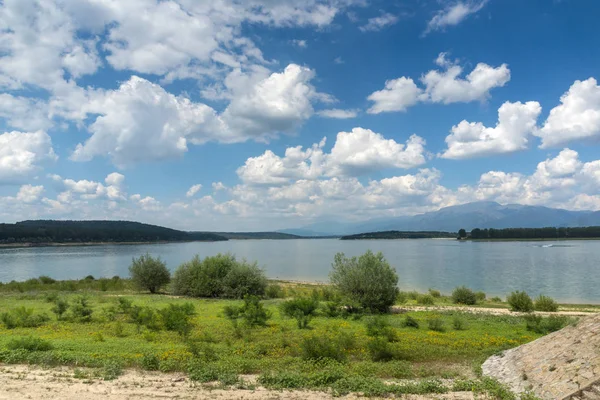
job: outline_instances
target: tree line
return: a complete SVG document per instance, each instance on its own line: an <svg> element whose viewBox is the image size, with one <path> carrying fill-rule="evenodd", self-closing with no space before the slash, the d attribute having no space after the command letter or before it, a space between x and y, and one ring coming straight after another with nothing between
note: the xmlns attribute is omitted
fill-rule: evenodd
<svg viewBox="0 0 600 400"><path fill-rule="evenodd" d="M600 226L594 226L590 227L560 227L530 228L482 229L477 228L472 230L470 234L470 239L555 239L578 238L600 238Z"/></svg>
<svg viewBox="0 0 600 400"><path fill-rule="evenodd" d="M37 220L19 222L12 224L0 224L0 243L6 244L17 243L62 243L129 242L183 241L219 241L228 239L216 234L199 232L186 232L158 226L128 221L68 221L46 220Z"/></svg>

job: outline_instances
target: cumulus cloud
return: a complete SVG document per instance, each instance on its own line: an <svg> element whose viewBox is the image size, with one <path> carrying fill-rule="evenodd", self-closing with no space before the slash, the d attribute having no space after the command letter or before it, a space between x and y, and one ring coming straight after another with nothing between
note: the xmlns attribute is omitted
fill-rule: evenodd
<svg viewBox="0 0 600 400"><path fill-rule="evenodd" d="M35 186L28 184L21 186L17 195L17 200L26 203L33 203L39 200L44 190L44 187L40 185L39 186Z"/></svg>
<svg viewBox="0 0 600 400"><path fill-rule="evenodd" d="M424 88L419 88L412 78L404 77L386 81L384 89L375 92L368 96L368 100L374 103L368 110L369 113L376 114L384 112L404 111L409 107L421 102L427 102L447 104L460 102L483 101L489 97L492 89L504 86L510 79L510 71L506 63L494 68L484 63L479 63L465 78L461 78L464 69L454 61L448 60L446 53L440 53L435 63L440 66L443 70L431 70L419 78Z"/></svg>
<svg viewBox="0 0 600 400"><path fill-rule="evenodd" d="M385 139L382 135L365 128L355 128L350 132L338 132L336 141L330 153L324 152L325 138L318 144L314 144L311 148L303 150L301 146L287 148L283 157L278 156L270 150L259 156L247 159L244 166L240 167L236 172L245 184L281 186L293 180L317 180L325 177L348 176L358 176L386 168L394 168L409 169L423 165L426 161L425 140L413 134L404 145L392 139Z"/></svg>
<svg viewBox="0 0 600 400"><path fill-rule="evenodd" d="M85 179L80 180L64 179L58 175L51 175L50 177L61 192L57 199L63 203L68 203L72 201L76 198L80 200L92 200L101 199L113 201L126 201L126 195L124 185L125 176L119 173L111 173L105 178L104 183Z"/></svg>
<svg viewBox="0 0 600 400"><path fill-rule="evenodd" d="M21 181L33 173L39 170L46 163L54 161L58 158L53 149L50 136L45 131L29 132L22 132L14 131L0 134L0 183L13 182Z"/></svg>
<svg viewBox="0 0 600 400"><path fill-rule="evenodd" d="M541 105L537 102L531 101L526 103L516 102L517 103L506 102L498 109L498 122L495 127L487 127L479 122L469 122L465 120L452 127L450 135L445 138L448 148L440 157L451 159L461 159L479 157L497 154L509 153L527 149L530 135L535 132L537 119L541 112Z"/></svg>
<svg viewBox="0 0 600 400"><path fill-rule="evenodd" d="M357 117L359 111L355 109L327 109L325 110L321 110L317 112L318 115L325 118L340 119L349 119Z"/></svg>
<svg viewBox="0 0 600 400"><path fill-rule="evenodd" d="M571 141L600 138L600 88L595 78L590 78L584 81L575 81L571 86L567 92L562 95L560 100L561 104L552 109L542 128L535 133L542 139L542 143L540 147L545 148L557 146Z"/></svg>
<svg viewBox="0 0 600 400"><path fill-rule="evenodd" d="M0 94L0 118L4 118L9 126L13 128L28 131L46 130L52 127L53 124L48 115L48 106L45 101L23 96L16 96L6 93Z"/></svg>
<svg viewBox="0 0 600 400"><path fill-rule="evenodd" d="M379 31L389 26L396 24L398 20L398 17L389 13L385 13L377 17L369 18L366 24L359 27L362 32L368 32Z"/></svg>
<svg viewBox="0 0 600 400"><path fill-rule="evenodd" d="M464 1L460 0L442 10L438 11L434 17L429 21L426 29L423 34L424 36L433 31L443 30L447 27L451 26L455 26L459 24L471 15L480 11L486 4L489 0L472 0Z"/></svg>
<svg viewBox="0 0 600 400"><path fill-rule="evenodd" d="M143 197L139 194L135 194L130 196L130 200L139 206L142 210L147 211L158 211L162 209L161 202L150 196Z"/></svg>
<svg viewBox="0 0 600 400"><path fill-rule="evenodd" d="M200 184L196 184L192 186L191 186L189 190L187 191L186 196L187 197L193 197L202 189L202 185Z"/></svg>

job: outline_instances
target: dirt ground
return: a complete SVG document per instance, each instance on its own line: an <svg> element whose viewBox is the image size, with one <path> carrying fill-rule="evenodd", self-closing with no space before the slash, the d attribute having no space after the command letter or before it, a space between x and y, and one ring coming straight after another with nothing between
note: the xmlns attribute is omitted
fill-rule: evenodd
<svg viewBox="0 0 600 400"><path fill-rule="evenodd" d="M74 369L65 367L46 369L36 366L14 365L0 365L0 400L41 399L84 400L123 400L146 399L203 399L226 400L232 399L251 400L263 399L272 400L305 400L334 399L334 397L326 393L307 391L273 391L258 387L252 390L222 389L213 389L190 383L184 375L159 373L130 370L116 380L104 381L99 379L85 380L74 378ZM469 400L475 397L470 393L451 393L443 395L421 396L404 396L405 399L419 400L424 399ZM335 399L358 399L358 395L349 395ZM257 377L245 375L244 379L250 383Z"/></svg>
<svg viewBox="0 0 600 400"><path fill-rule="evenodd" d="M478 314L501 315L527 315L527 313L512 312L507 308L476 307L458 306L410 306L396 306L392 307L392 312L400 314L405 312L426 311L457 311ZM583 309L571 310L561 310L557 312L542 312L536 311L535 314L544 316L557 315L561 315L577 317L584 317L598 313L598 309L592 308L581 308Z"/></svg>

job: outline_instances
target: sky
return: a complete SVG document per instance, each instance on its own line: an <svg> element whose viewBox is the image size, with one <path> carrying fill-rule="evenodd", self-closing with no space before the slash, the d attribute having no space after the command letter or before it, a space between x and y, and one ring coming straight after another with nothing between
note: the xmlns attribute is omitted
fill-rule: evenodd
<svg viewBox="0 0 600 400"><path fill-rule="evenodd" d="M141 221L185 230L254 231L300 227L318 221L356 221L422 213L458 204L484 200L582 210L600 210L600 50L597 29L600 2L591 0L117 0L5 0L0 3L0 223L30 219L113 219Z"/></svg>

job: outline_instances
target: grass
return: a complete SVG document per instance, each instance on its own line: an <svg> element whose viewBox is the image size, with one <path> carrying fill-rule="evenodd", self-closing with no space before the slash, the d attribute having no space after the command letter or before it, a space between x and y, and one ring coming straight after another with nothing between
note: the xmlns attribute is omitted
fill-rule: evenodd
<svg viewBox="0 0 600 400"><path fill-rule="evenodd" d="M128 280L110 280L111 286L88 279L83 281L39 283L5 284L0 286L0 309L5 312L25 308L37 315L46 315L51 319L38 327L14 327L10 330L0 323L0 362L51 365L71 365L80 368L95 368L103 379L116 379L124 368L186 372L197 381L218 380L224 385L237 383L240 374L255 374L260 376L259 383L272 388L327 388L339 394L357 391L370 395L414 393L441 393L453 388L438 381L443 378L475 379L470 366L478 366L489 356L538 338L542 334L527 329L526 320L519 316L498 316L462 313L457 311L419 311L388 315L380 328L365 316L327 317L320 310L311 320L309 329L299 329L296 320L282 316L281 305L286 299L272 299L261 302L271 317L264 326L234 325L225 316L224 307L241 307L245 302L232 300L179 298L160 294L141 294L133 291ZM174 307L189 308L189 331L153 329L135 323L118 310L135 306L160 312ZM319 297L322 308L331 294L326 286L277 282L286 297L305 296ZM92 313L89 321L68 317L70 310L59 320L52 310L58 298L75 305L83 294ZM411 379L411 384L384 385L381 380ZM448 296L434 297L436 305L451 304ZM406 317L417 322L420 328L405 326ZM416 300L407 300L407 304L418 304ZM480 381L475 387L479 390L484 386ZM333 342L335 349L325 348Z"/></svg>

